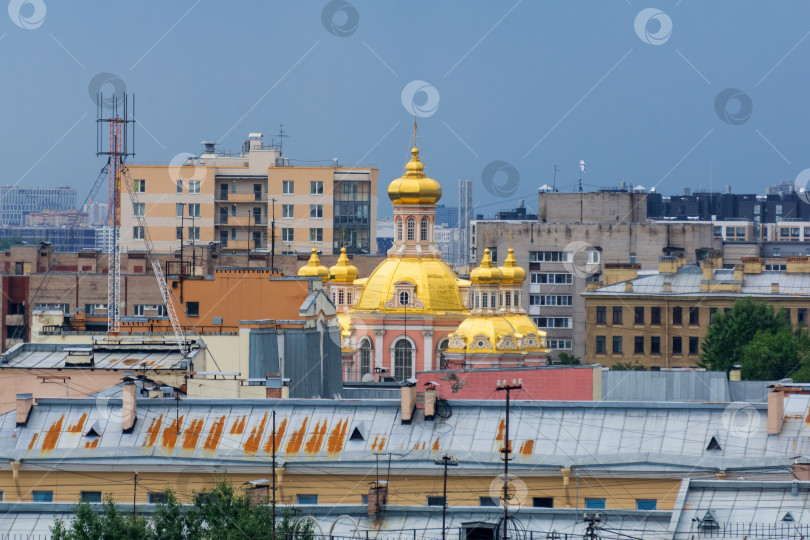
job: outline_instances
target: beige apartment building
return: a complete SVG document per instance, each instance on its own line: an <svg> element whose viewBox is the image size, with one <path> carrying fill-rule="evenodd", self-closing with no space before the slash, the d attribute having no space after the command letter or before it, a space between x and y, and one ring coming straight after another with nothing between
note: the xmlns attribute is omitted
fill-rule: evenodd
<svg viewBox="0 0 810 540"><path fill-rule="evenodd" d="M123 196L121 242L123 251L143 251L145 232L137 216L143 216L156 251L171 252L180 248L181 238L185 246L219 242L224 252L266 251L271 249L275 229L275 253L295 253L310 250L313 244L324 253L338 253L344 242L349 253L369 253L376 237L376 226L378 169L370 166L341 166L337 158L330 163L301 165L283 156L279 146L264 144L262 133L251 133L238 155L226 155L216 150L214 143L205 143L204 153L164 165L128 165L130 185L138 202L131 204L127 195Z"/></svg>

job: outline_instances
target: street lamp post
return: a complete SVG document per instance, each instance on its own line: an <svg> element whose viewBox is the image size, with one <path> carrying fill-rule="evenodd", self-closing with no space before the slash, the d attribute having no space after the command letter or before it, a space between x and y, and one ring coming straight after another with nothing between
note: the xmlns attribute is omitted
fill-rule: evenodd
<svg viewBox="0 0 810 540"><path fill-rule="evenodd" d="M508 472L508 465L510 457L509 421L510 419L510 394L511 390L522 390L522 379L513 379L511 384L506 380L498 380L496 391L505 391L506 399L504 445L502 451L504 462L504 475L503 496L502 494L504 508L503 529L503 540L508 540L507 526L508 518L508 502L509 497L508 488L509 481Z"/></svg>

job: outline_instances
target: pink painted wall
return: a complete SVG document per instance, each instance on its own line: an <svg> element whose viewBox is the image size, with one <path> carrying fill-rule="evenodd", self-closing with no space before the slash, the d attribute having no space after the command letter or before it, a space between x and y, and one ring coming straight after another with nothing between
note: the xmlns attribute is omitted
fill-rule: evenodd
<svg viewBox="0 0 810 540"><path fill-rule="evenodd" d="M439 383L439 398L450 399L504 400L503 392L496 392L497 380L506 380L510 382L514 379L522 379L523 390L516 390L511 393L512 400L554 400L587 401L593 400L594 370L602 367L556 367L551 367L493 370L439 371L417 372L417 391L424 392L426 382L434 381Z"/></svg>

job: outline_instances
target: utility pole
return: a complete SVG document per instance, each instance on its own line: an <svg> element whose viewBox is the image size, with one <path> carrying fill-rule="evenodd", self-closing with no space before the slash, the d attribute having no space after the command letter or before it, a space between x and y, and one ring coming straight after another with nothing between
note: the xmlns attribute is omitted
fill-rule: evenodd
<svg viewBox="0 0 810 540"><path fill-rule="evenodd" d="M272 414L272 446L273 444L272 453L272 526L273 537L275 540L276 528L276 412L274 407Z"/></svg>
<svg viewBox="0 0 810 540"><path fill-rule="evenodd" d="M179 203L182 209L181 212L180 243L180 270L179 274L180 288L180 303L183 304L183 289L184 267L183 249L184 239L183 231L184 227L184 223L185 209L186 203ZM169 273L167 264L167 274Z"/></svg>
<svg viewBox="0 0 810 540"><path fill-rule="evenodd" d="M438 465L443 465L444 469L443 490L442 528L442 540L446 540L446 511L448 506L447 499L447 484L448 466L458 466L458 462L453 455L445 454L434 462Z"/></svg>
<svg viewBox="0 0 810 540"><path fill-rule="evenodd" d="M522 379L513 379L511 384L505 380L498 380L496 391L505 391L506 400L504 446L502 450L504 465L504 475L503 496L502 494L504 512L503 523L503 540L508 540L507 526L508 520L508 504L509 496L508 487L509 483L508 468L510 457L511 448L509 436L510 406L511 390L522 390Z"/></svg>
<svg viewBox="0 0 810 540"><path fill-rule="evenodd" d="M597 540L599 537L597 533L598 531L598 525L601 521L600 515L597 512L596 514L586 513L584 516L584 521L588 523L586 531L584 535L585 540Z"/></svg>

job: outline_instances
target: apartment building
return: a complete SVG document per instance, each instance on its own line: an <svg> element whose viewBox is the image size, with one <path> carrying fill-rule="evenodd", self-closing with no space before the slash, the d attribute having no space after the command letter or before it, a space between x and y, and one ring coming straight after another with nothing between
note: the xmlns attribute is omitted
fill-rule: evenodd
<svg viewBox="0 0 810 540"><path fill-rule="evenodd" d="M0 225L9 226L21 226L26 225L26 216L31 213L46 210L67 211L76 209L76 189L69 187L43 188L39 187L31 188L12 186L0 186Z"/></svg>
<svg viewBox="0 0 810 540"><path fill-rule="evenodd" d="M697 264L688 264L682 256L661 256L658 272L647 275L639 275L637 264L617 264L605 270L603 281L590 283L587 291L583 293L586 314L585 335L586 343L585 362L612 365L618 362L638 362L648 367L695 367L699 358L701 344L716 313L730 310L736 300L749 296L784 309L793 325L808 328L808 305L806 293L810 285L810 256L774 259L746 257L732 268L724 267L723 260L717 253Z"/></svg>
<svg viewBox="0 0 810 540"><path fill-rule="evenodd" d="M344 242L349 253L369 253L376 231L378 169L370 166L341 166L338 160L316 164L296 162L283 156L278 145L264 144L262 133L251 133L238 155L227 155L217 151L214 143L204 143L203 154L165 165L128 165L137 204L122 204L121 244L126 252L143 250L144 231L137 218L143 216L156 251L172 251L180 249L181 237L185 246L218 242L225 251L240 252L275 249L276 253L295 253L309 250L313 244L320 250L329 253L338 253Z"/></svg>

